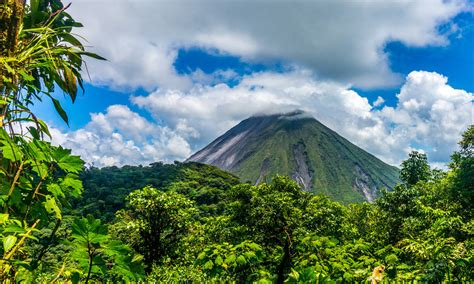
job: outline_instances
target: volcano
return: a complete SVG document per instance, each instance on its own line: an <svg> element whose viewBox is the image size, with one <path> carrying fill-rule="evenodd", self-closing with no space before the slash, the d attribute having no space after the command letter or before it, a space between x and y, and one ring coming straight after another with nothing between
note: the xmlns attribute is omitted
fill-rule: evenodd
<svg viewBox="0 0 474 284"><path fill-rule="evenodd" d="M373 201L378 195L382 188L391 189L398 183L399 170L395 167L389 165L355 145L321 123L310 115L302 111L295 111L290 113L254 116L244 120L186 160L213 165L237 175L241 180L256 184L269 181L273 176L277 174L290 176L299 183L302 189L310 192L326 194L335 200L346 203L366 201Z"/></svg>

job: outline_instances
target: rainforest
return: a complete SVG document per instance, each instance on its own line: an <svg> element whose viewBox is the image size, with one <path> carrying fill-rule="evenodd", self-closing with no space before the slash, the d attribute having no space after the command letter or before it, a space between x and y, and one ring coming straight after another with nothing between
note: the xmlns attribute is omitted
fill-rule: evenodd
<svg viewBox="0 0 474 284"><path fill-rule="evenodd" d="M267 128L267 117L247 127L248 120L187 160L105 165L96 166L88 161L88 156L55 141L58 130L42 117L40 106L49 105L56 115L68 126L76 115L63 106L64 97L75 103L87 88L88 63L106 64L107 57L92 50L78 34L82 26L69 11L69 5L57 0L0 0L0 256L0 282L5 283L372 283L460 283L474 281L474 127L471 120L456 137L457 142L446 166L441 169L430 164L430 152L410 148L396 167L386 164L313 119L301 129L293 118L283 122L272 116L272 126ZM124 120L123 123L133 123L138 120ZM472 99L466 105L472 110ZM230 146L239 146L226 153Z"/></svg>

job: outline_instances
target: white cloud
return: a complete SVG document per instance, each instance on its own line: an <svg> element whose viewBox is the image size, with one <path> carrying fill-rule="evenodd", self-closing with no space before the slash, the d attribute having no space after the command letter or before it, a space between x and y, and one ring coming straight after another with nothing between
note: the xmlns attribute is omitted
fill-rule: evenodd
<svg viewBox="0 0 474 284"><path fill-rule="evenodd" d="M324 124L333 129L354 143L389 163L398 164L412 148L422 147L428 154L432 162L445 163L454 149L462 131L472 122L472 104L473 94L453 88L447 84L447 78L435 73L419 71L410 73L398 96L399 102L395 108L386 106L379 110L372 107L368 100L346 86L335 82L315 80L311 73L305 70L285 74L269 73L254 74L243 78L240 84L232 88L224 84L213 86L202 86L194 88L188 92L164 90L159 90L147 96L133 97L132 102L145 109L172 129L185 129L189 136L182 130L180 134L187 138L191 145L203 146L243 119L256 113L267 113L289 111L297 108L307 110Z"/></svg>
<svg viewBox="0 0 474 284"><path fill-rule="evenodd" d="M396 109L385 107L381 112L381 116L387 125L395 121L397 123L390 133L397 135L404 135L409 137L411 144L422 145L432 160L436 162L445 162L450 154L454 149L456 144L460 137L460 133L466 129L468 125L473 124L473 94L462 90L455 89L447 84L447 78L434 72L416 71L418 72L412 72L407 76L406 81L397 97L400 99Z"/></svg>
<svg viewBox="0 0 474 284"><path fill-rule="evenodd" d="M373 107L378 107L384 104L385 100L380 96L378 96L376 100L375 102L374 100Z"/></svg>
<svg viewBox="0 0 474 284"><path fill-rule="evenodd" d="M161 160L166 162L185 159L193 152L207 144L243 119L255 114L285 112L300 109L307 111L327 126L362 148L391 164L398 165L413 148L427 153L431 163L439 166L448 161L450 155L455 149L461 133L473 122L473 94L450 87L445 76L432 72L416 71L410 73L397 96L399 100L395 107L374 108L366 99L345 85L330 81L316 80L309 70L299 70L288 73L257 73L243 77L239 84L233 87L224 84L203 86L199 85L188 91L159 90L146 96L131 97L132 103L150 113L155 121L151 121L122 105L111 105L105 113L92 114L90 123L82 129L64 134L54 129L54 142L70 148L88 162L99 166L133 164L146 164Z"/></svg>
<svg viewBox="0 0 474 284"><path fill-rule="evenodd" d="M472 93L452 88L441 74L420 71L410 73L405 80L391 70L384 48L389 41L400 41L407 46L448 45L447 34L440 33L440 25L449 24L451 19L462 11L470 9L468 2L463 0L401 1L238 1L170 1L118 0L88 1L74 1L70 13L86 27L77 31L89 40L92 50L107 58L108 62L88 61L88 70L95 84L105 84L113 88L144 88L153 92L146 96L131 98L132 103L150 112L154 122L122 105L112 105L103 113L92 114L90 123L82 129L65 133L53 128L54 142L71 148L88 162L98 166L132 164L145 164L159 160L182 160L243 119L254 114L290 111L297 108L304 109L351 141L389 163L398 164L411 149L424 149L433 164L440 165L448 160L462 131L473 122ZM289 71L282 73L263 72L247 75L234 87L218 83L239 77L233 70L221 70L209 75L198 69L190 75L177 74L174 65L179 49L197 46L218 54L231 54L249 62L283 62ZM395 85L403 82L396 107L384 106L384 99L380 97L371 105L366 98L351 90L351 86L366 88ZM453 23L447 33L458 32Z"/></svg>
<svg viewBox="0 0 474 284"><path fill-rule="evenodd" d="M65 147L72 149L74 154L79 155L89 164L100 167L106 166L131 164L133 165L142 164L146 165L153 162L160 161L170 162L174 160L180 160L188 157L191 153L190 147L186 140L169 129L150 122L136 113L130 110L127 106L119 105L113 105L108 108L106 113L92 114L90 122L82 129L66 133L61 133L58 129L52 128L53 144L59 144Z"/></svg>
<svg viewBox="0 0 474 284"><path fill-rule="evenodd" d="M84 1L73 2L71 13L86 26L77 32L86 37L96 52L108 58L108 62L89 61L89 71L95 83L103 83L118 87L144 87L150 90L157 87L187 90L192 87L192 78L177 74L173 66L179 48L196 46L238 56L247 61L262 61L275 60L308 68L323 78L354 84L359 87L372 87L393 85L399 83L400 77L390 70L387 56L383 49L388 41L400 41L408 46L447 45L446 34L440 34L438 27L449 22L455 15L468 8L468 2L462 0L402 1L284 1L142 1L122 0Z"/></svg>

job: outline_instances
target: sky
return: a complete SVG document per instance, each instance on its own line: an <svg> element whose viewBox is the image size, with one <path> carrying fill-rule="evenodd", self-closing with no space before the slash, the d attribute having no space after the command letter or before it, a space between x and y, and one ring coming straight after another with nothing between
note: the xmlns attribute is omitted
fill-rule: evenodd
<svg viewBox="0 0 474 284"><path fill-rule="evenodd" d="M465 0L375 1L338 0L304 1L229 1L75 0L68 12L85 26L73 31L86 39L88 49L104 57L108 61L87 60L85 92L72 104L61 92L56 94L70 115L70 125L66 125L55 112L51 104L39 104L34 108L52 128L53 142L70 148L90 165L98 166L146 165L152 162L182 161L242 120L256 114L268 114L302 109L358 146L390 164L398 166L411 150L425 151L432 166L444 168L455 150L462 132L474 121L474 2Z"/></svg>

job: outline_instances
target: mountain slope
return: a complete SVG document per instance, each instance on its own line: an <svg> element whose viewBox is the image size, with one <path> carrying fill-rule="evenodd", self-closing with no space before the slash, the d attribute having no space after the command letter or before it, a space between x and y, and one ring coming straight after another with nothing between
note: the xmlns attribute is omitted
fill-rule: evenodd
<svg viewBox="0 0 474 284"><path fill-rule="evenodd" d="M109 222L115 218L115 212L125 207L126 198L132 191L149 186L165 191L169 190L175 184L179 184L178 192L184 194L196 203L198 207L206 206L205 211L221 210L224 206L221 196L233 186L238 184L239 180L236 176L212 166L198 163L184 163L164 164L160 162L144 166L133 166L94 168L85 169L81 174L84 190L82 198L72 200L72 211L79 215L84 216L91 214L104 221Z"/></svg>
<svg viewBox="0 0 474 284"><path fill-rule="evenodd" d="M187 161L194 161L213 165L233 173L240 177L242 181L248 181L255 183L266 181L275 174L282 174L292 176L305 190L314 192L327 194L337 200L345 202L371 201L375 198L382 187L391 188L398 182L398 169L385 163L351 143L307 114L300 111L296 111L291 113L251 117L241 122L201 150L190 157Z"/></svg>

